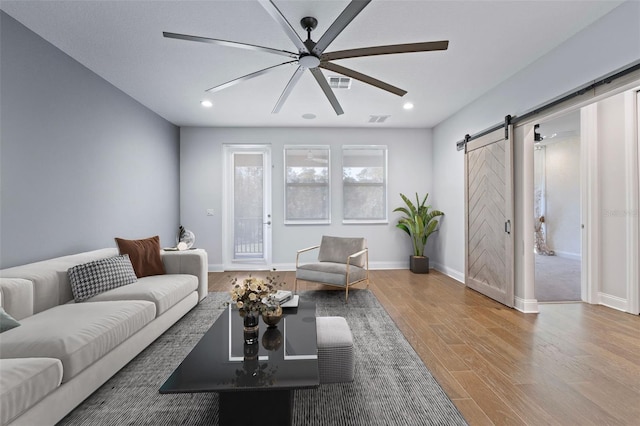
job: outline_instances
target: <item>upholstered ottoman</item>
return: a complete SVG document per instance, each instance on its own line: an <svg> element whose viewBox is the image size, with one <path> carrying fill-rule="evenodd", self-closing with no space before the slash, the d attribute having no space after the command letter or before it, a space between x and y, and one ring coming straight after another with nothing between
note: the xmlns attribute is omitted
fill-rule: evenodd
<svg viewBox="0 0 640 426"><path fill-rule="evenodd" d="M316 317L319 375L320 383L328 383L349 382L354 380L354 360L353 339L351 331L344 317Z"/></svg>

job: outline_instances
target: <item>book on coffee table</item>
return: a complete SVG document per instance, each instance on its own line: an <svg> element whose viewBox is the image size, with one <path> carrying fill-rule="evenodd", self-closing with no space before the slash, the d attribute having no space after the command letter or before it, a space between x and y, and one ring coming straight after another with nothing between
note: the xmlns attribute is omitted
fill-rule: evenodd
<svg viewBox="0 0 640 426"><path fill-rule="evenodd" d="M293 295L292 298L285 302L280 305L283 308L293 308L298 307L299 299L299 295Z"/></svg>
<svg viewBox="0 0 640 426"><path fill-rule="evenodd" d="M286 302L292 299L293 295L292 291L284 290L278 290L273 297L276 302L281 305Z"/></svg>

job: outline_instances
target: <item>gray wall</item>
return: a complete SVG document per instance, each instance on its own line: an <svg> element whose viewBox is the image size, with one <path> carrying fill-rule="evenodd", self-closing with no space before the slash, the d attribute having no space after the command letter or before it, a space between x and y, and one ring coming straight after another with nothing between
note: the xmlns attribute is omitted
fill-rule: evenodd
<svg viewBox="0 0 640 426"><path fill-rule="evenodd" d="M322 235L353 236L366 236L370 252L370 265L371 269L392 268L408 268L411 245L409 237L395 226L400 215L391 211L403 203L399 196L400 192L413 197L416 191L423 195L432 189L431 131L426 129L376 129L354 128L349 129L323 128L306 129L296 128L181 128L181 218L183 225L196 234L196 245L208 250L210 270L220 270L222 266L222 218L223 144L271 144L273 168L272 172L273 266L281 270L294 269L296 250L318 244ZM283 225L284 199L283 146L302 144L331 145L331 191L332 225ZM388 194L389 224L342 225L341 154L341 145L386 145L388 149ZM436 232L429 240L427 255L431 253L430 246L438 237ZM206 209L214 209L215 216L206 216Z"/></svg>
<svg viewBox="0 0 640 426"><path fill-rule="evenodd" d="M0 153L1 180L0 217L0 267L7 267L86 250L115 246L114 237L133 238L160 235L162 245L174 245L179 218L179 129L143 106L5 14L0 12L1 47L0 66Z"/></svg>
<svg viewBox="0 0 640 426"><path fill-rule="evenodd" d="M517 115L610 72L625 66L640 58L640 2L628 1L493 89L433 129L433 174L439 178L433 180L434 203L448 214L447 219L442 225L433 258L438 268L462 281L464 280L464 153L456 151L456 142L462 139L465 134L474 134L502 121L507 114ZM522 279L516 277L516 296L523 296ZM516 143L516 185L522 168L517 162L520 157ZM520 204L518 197L516 192L516 203ZM522 242L516 241L516 247Z"/></svg>

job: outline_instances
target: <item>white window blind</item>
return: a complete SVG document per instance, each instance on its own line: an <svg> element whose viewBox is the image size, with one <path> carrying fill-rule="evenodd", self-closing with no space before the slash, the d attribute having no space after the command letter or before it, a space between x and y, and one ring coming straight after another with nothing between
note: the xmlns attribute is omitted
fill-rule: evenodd
<svg viewBox="0 0 640 426"><path fill-rule="evenodd" d="M284 224L330 223L330 150L328 146L297 146L285 146L284 152L285 158L285 213Z"/></svg>
<svg viewBox="0 0 640 426"><path fill-rule="evenodd" d="M342 154L343 186L343 223L387 223L387 146L343 146Z"/></svg>

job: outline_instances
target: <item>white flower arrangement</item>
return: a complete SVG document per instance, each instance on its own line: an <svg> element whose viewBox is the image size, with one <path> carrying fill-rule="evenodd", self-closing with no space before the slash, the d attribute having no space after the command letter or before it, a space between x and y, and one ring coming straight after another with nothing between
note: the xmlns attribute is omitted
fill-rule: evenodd
<svg viewBox="0 0 640 426"><path fill-rule="evenodd" d="M264 312L274 307L277 307L277 304L273 298L279 286L284 284L277 281L278 277L269 275L264 280L250 276L242 280L242 282L238 282L237 277L232 278L231 283L232 287L230 291L232 301L238 309L245 311Z"/></svg>

